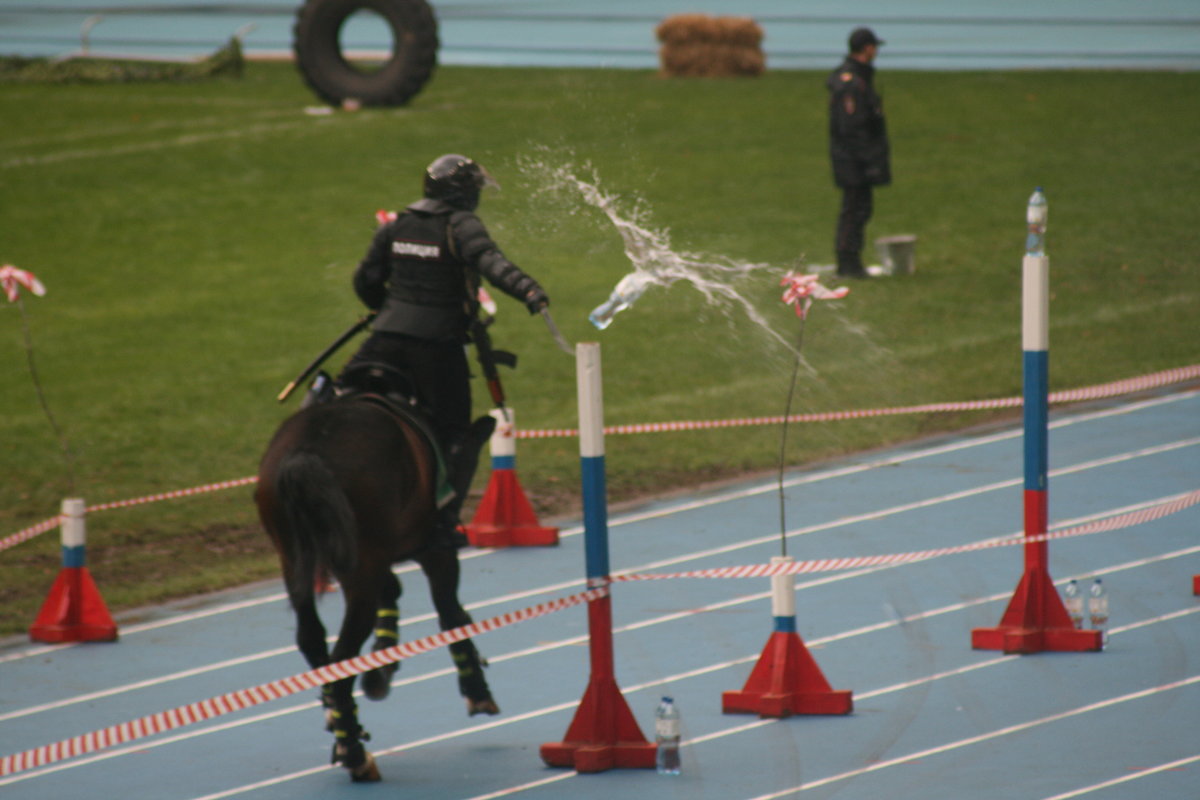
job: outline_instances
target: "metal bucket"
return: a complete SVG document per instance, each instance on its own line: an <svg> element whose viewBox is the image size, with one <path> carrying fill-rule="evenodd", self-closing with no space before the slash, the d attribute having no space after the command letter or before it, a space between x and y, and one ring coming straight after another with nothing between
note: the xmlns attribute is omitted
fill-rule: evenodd
<svg viewBox="0 0 1200 800"><path fill-rule="evenodd" d="M877 238L875 242L878 255L886 273L896 275L911 275L915 270L915 244L917 237L913 235L897 235Z"/></svg>

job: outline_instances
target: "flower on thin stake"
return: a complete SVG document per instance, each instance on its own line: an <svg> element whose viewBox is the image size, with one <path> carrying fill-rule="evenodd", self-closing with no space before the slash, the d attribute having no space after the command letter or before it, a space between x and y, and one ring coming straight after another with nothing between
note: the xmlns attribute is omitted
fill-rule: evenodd
<svg viewBox="0 0 1200 800"><path fill-rule="evenodd" d="M0 282L10 302L17 302L19 298L19 288L23 286L37 296L45 296L46 290L43 284L31 272L17 268L11 265L2 265L0 269Z"/></svg>
<svg viewBox="0 0 1200 800"><path fill-rule="evenodd" d="M830 289L820 284L818 276L814 274L807 274L790 271L780 280L780 286L786 287L781 298L782 302L793 306L797 316L804 320L814 299L826 300L843 298L849 294L849 287L840 287L836 289Z"/></svg>

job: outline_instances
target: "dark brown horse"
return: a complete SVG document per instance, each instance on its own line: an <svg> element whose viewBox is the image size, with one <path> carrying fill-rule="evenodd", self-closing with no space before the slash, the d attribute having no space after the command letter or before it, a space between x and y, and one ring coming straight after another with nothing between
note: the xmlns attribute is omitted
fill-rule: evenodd
<svg viewBox="0 0 1200 800"><path fill-rule="evenodd" d="M305 408L282 423L262 459L255 499L261 521L280 557L284 581L297 618L297 645L313 668L356 656L374 630L374 650L398 643L400 583L391 568L400 561L415 560L426 574L441 629L447 630L472 621L458 600L459 565L456 549L431 542L435 518L436 461L430 445L409 419L382 401L362 398L338 400ZM353 693L353 677L325 685L322 696L329 728L335 735L333 760L347 768L355 782L380 780L374 759L361 743L366 737L359 723ZM468 640L449 645L470 715L499 713L483 675L481 660L472 642ZM315 587L323 576L334 576L343 591L346 610L333 652L326 647L326 631L317 613ZM363 674L363 691L369 699L385 698L398 663Z"/></svg>

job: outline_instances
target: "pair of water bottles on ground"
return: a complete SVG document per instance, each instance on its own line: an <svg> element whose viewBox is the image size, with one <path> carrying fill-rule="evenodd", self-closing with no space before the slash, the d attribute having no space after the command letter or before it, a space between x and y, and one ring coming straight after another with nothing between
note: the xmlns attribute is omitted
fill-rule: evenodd
<svg viewBox="0 0 1200 800"><path fill-rule="evenodd" d="M1100 630L1106 641L1109 617L1108 608L1108 598L1106 588L1100 578L1096 578L1086 594L1076 579L1070 580L1064 590L1064 604L1076 628L1083 630L1085 621L1089 623L1087 627Z"/></svg>

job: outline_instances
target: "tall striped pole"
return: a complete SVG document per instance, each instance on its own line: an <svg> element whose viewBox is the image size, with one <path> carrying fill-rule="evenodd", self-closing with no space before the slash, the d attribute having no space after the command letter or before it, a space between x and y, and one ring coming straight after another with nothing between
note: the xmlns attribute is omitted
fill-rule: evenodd
<svg viewBox="0 0 1200 800"><path fill-rule="evenodd" d="M1045 198L1039 186L1030 199L1027 214L1028 235L1022 270L1022 315L1024 446L1024 531L1027 541L1024 548L1025 573L998 627L973 630L971 643L975 649L1001 650L1011 653L1100 650L1101 644L1100 631L1076 630L1048 573L1048 542L1039 538L1048 531L1048 430L1049 260L1044 248L1047 211Z"/></svg>
<svg viewBox="0 0 1200 800"><path fill-rule="evenodd" d="M551 766L572 767L580 772L597 772L615 768L653 768L655 764L655 745L646 740L616 683L613 650L611 597L607 593L588 602L589 642L591 675L586 691L563 741L543 744L541 750L542 761ZM589 589L608 588L611 584L609 565L601 361L599 343L578 343L576 349L578 405L587 584Z"/></svg>

